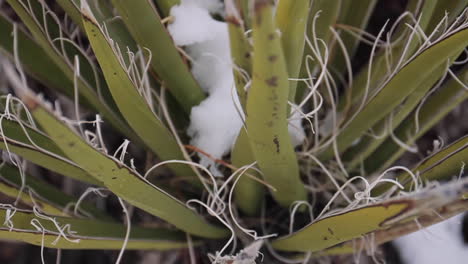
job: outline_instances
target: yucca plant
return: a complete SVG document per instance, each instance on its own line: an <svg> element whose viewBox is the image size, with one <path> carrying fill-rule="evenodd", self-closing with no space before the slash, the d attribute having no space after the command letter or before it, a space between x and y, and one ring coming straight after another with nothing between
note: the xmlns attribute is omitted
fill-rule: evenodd
<svg viewBox="0 0 468 264"><path fill-rule="evenodd" d="M446 147L438 140L429 156L417 149L415 142L467 98L468 0L409 0L405 12L392 23L387 23L374 34L365 32L377 1L274 0L133 0L60 0L56 1L8 0L1 4L0 39L3 91L0 124L2 158L0 192L6 197L0 206L0 238L60 249L118 249L117 264L127 250L170 250L189 253L189 263L254 263L261 252L266 263L311 263L315 261L348 261L365 249L373 257L379 245L467 210L468 181L463 178L465 164L468 160L468 137L462 137ZM123 224L113 211L104 210L101 202L118 198L123 211ZM64 176L62 189L46 180L50 172ZM420 162L408 156L407 152L420 153Z"/></svg>

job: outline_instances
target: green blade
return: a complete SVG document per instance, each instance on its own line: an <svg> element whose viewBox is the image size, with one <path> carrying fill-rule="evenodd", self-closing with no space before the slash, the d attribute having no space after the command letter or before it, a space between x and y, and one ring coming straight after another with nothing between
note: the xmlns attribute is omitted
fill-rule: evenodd
<svg viewBox="0 0 468 264"><path fill-rule="evenodd" d="M333 27L337 20L339 15L340 7L342 4L342 0L314 0L310 9L310 13L308 16L308 21L306 29L306 36L312 43L319 39L325 42L328 47L331 40L332 34L330 27ZM313 76L308 76L306 63L308 63L311 70L313 72L315 68L319 66L316 58L311 48L306 44L304 51L299 77L302 78L309 78ZM300 81L297 85L296 97L296 102L300 102L306 93L308 88L305 82ZM306 60L306 56L312 56L315 61ZM315 18L318 14L320 16L315 20ZM316 21L315 28L313 22ZM322 46L318 46L321 50Z"/></svg>
<svg viewBox="0 0 468 264"><path fill-rule="evenodd" d="M358 138L379 121L386 116L420 85L442 64L448 59L454 56L464 49L468 43L468 29L464 28L457 32L436 43L422 52L415 58L408 63L388 81L381 91L373 97L361 111L345 126L337 137L337 146L340 153L347 149ZM322 152L320 157L325 160L333 157L333 148L329 147L326 151Z"/></svg>
<svg viewBox="0 0 468 264"><path fill-rule="evenodd" d="M19 27L17 29L18 56L24 70L35 79L37 80L46 86L60 91L72 98L73 96L73 89L66 89L73 86L73 82L64 75L62 71L50 58L46 52L26 33ZM7 56L10 60L14 61L14 49L13 28L14 22L2 14L0 14L0 51ZM85 105L87 104L85 98L80 98L80 102ZM47 68L43 66L47 64Z"/></svg>
<svg viewBox="0 0 468 264"><path fill-rule="evenodd" d="M301 63L303 59L303 55L305 43L305 37L310 6L310 0L281 0L277 3L276 14L276 24L281 33L281 41L287 68L288 76L290 78L298 78L301 67ZM289 82L289 95L288 99L293 102L295 98L297 81L294 80Z"/></svg>
<svg viewBox="0 0 468 264"><path fill-rule="evenodd" d="M451 177L458 176L463 169L464 165L468 162L468 136L465 136L444 149L427 158L420 163L413 171L418 172L423 181L430 181L446 179L450 179ZM398 177L399 180L403 178L403 176ZM409 186L409 183L405 183L405 186ZM403 180L400 181L404 182Z"/></svg>
<svg viewBox="0 0 468 264"><path fill-rule="evenodd" d="M58 0L55 2L60 5L65 12L71 19L75 24L79 26L82 31L84 32L84 27L82 23L81 16L80 11L79 13L79 8L81 0ZM94 1L97 2L103 2L101 1Z"/></svg>
<svg viewBox="0 0 468 264"><path fill-rule="evenodd" d="M383 120L380 121L374 126L373 131L378 134L386 133L385 135L377 139L370 136L366 136L362 137L359 143L344 153L343 160L349 160L348 168L354 169L374 151L390 136L388 132L396 129L404 120L421 102L441 77L443 77L447 71L447 63L442 63L439 67L435 69L431 75L425 80L409 95L398 109L393 112ZM455 54L457 55L451 58L449 64L451 64L459 54Z"/></svg>
<svg viewBox="0 0 468 264"><path fill-rule="evenodd" d="M64 56L56 45L52 43L51 38L60 36L58 25L50 19L46 19L48 31L46 32L42 23L43 6L45 3L35 1L27 2L32 4L30 6L22 0L8 0L8 2L22 21L27 27L38 44L55 64L72 83L75 77L75 70L68 57ZM88 76L88 78L77 77L77 82L78 90L83 97L92 105L94 109L98 111L117 129L129 137L133 139L137 138L134 134L122 120L116 111L114 111L108 103L103 101L96 90L92 88L90 81L94 79L91 68L85 60L80 60L80 70L83 76ZM67 45L71 50L69 50L72 62L73 60L72 54L82 58L81 54L77 52L75 46ZM105 89L101 89L101 93L105 96ZM74 87L68 87L70 90Z"/></svg>
<svg viewBox="0 0 468 264"><path fill-rule="evenodd" d="M136 1L118 0L112 0L112 2L122 17L130 32L140 46L147 48L151 51L152 56L151 61L151 69L157 74L164 86L165 85L188 114L192 107L197 105L205 98L204 94L184 62L172 40L164 26L161 22L160 18L151 0L140 0Z"/></svg>
<svg viewBox="0 0 468 264"><path fill-rule="evenodd" d="M231 0L226 3L226 20L228 24L230 43L231 56L234 64L238 67L233 69L236 88L238 97L244 112L246 111L247 91L246 87L252 75L252 64L251 59L252 51L252 47L247 38L245 32L245 19L242 18L242 13L243 7L241 2ZM245 213L249 215L257 215L260 210L262 199L265 194L263 187L256 181L246 176L242 176L238 181L234 189L234 196L237 207ZM245 129L242 127L231 152L231 162L235 167L240 168L255 162L255 158L252 152L247 134ZM257 171L251 169L246 172L256 177L261 177Z"/></svg>
<svg viewBox="0 0 468 264"><path fill-rule="evenodd" d="M138 50L135 42L126 28L121 19L114 19L113 8L108 1L98 0L100 1L89 1L87 2L94 16L98 23L106 26L106 31L116 44L120 46L120 50L126 50L127 48L134 53ZM80 8L81 6L81 0L57 0L57 3L60 5L76 24L80 26L82 32L86 32L84 27ZM124 56L124 60L128 65L128 56Z"/></svg>
<svg viewBox="0 0 468 264"><path fill-rule="evenodd" d="M176 199L150 183L134 170L113 158L95 149L86 142L69 127L62 122L50 112L44 108L36 98L29 97L22 100L28 103L31 113L42 126L47 133L68 156L75 162L81 166L94 177L103 182L106 187L114 193L129 203L172 224L186 232L203 237L216 238L226 237L229 233L226 229L210 224L201 216Z"/></svg>
<svg viewBox="0 0 468 264"><path fill-rule="evenodd" d="M226 4L226 21L228 25L230 44L230 50L233 64L237 67L233 67L234 79L239 101L244 111L246 110L247 92L247 86L252 74L252 61L251 63L252 48L245 33L245 26L244 21L240 16L239 12L240 8L239 3L234 4L233 0L229 0L228 4Z"/></svg>
<svg viewBox="0 0 468 264"><path fill-rule="evenodd" d="M102 69L110 90L119 109L127 121L148 148L158 155L163 161L168 160L185 160L183 153L175 138L158 117L153 112L146 101L139 93L137 84L131 79L127 71L127 66L121 64L118 58L110 39L106 37L89 10L85 9L83 12L83 21L90 43ZM177 176L190 179L193 183L200 183L189 166L183 165L172 164L168 166L177 174Z"/></svg>
<svg viewBox="0 0 468 264"><path fill-rule="evenodd" d="M351 1L342 1L342 5L340 9L340 15L337 22L343 26L356 28L365 32L372 13L378 0L363 0L358 3ZM339 74L342 74L346 69L346 64L343 52L339 46L335 43L331 55L331 68ZM354 57L360 42L358 38L346 32L341 32L340 37L350 59ZM362 36L362 32L357 32L358 36Z"/></svg>
<svg viewBox="0 0 468 264"><path fill-rule="evenodd" d="M455 176L458 176L463 170L466 163L468 163L468 136L465 136L443 149L425 159L418 165L412 169L413 173L418 174L422 182L431 181L439 181L444 179L447 180ZM397 181L404 185L407 191L414 187L411 176L407 173L401 173L396 177ZM388 190L391 186L387 184L382 184L373 190L373 195L378 195Z"/></svg>
<svg viewBox="0 0 468 264"><path fill-rule="evenodd" d="M25 125L21 126L18 122L11 120L3 119L1 125L3 132L3 137L0 141L0 149L8 150L38 165L68 177L91 184L102 185L102 183L92 177L84 170L69 160L64 157L65 155L53 141L49 138L36 130Z"/></svg>
<svg viewBox="0 0 468 264"><path fill-rule="evenodd" d="M54 243L59 234L57 228L53 222L49 220L39 218L33 212L17 210L10 219L14 229L10 231L8 226L2 225L0 228L0 238L10 240L21 241L35 245L52 248L73 249L112 249L116 250L121 249L125 238L126 226L112 222L106 222L93 219L82 219L62 217L53 217L62 229L66 225L70 226L70 230L76 233L66 235L69 240L80 239L76 243L68 241L62 237ZM126 249L136 249L140 250L149 249L166 250L187 247L183 234L165 229L132 227L129 240ZM0 219L7 219L6 216L13 211L10 209L0 208ZM32 223L36 223L37 226L44 228L44 236L42 230L39 231Z"/></svg>
<svg viewBox="0 0 468 264"><path fill-rule="evenodd" d="M244 175L238 181L234 189L235 201L236 206L248 215L258 215L260 211L265 191L263 186L258 182ZM240 168L243 166L249 165L256 161L251 149L247 133L244 127L241 130L231 153L231 162L235 167ZM260 173L253 169L250 169L245 172L260 179L261 177Z"/></svg>
<svg viewBox="0 0 468 264"><path fill-rule="evenodd" d="M431 128L460 104L468 98L468 92L462 87L458 81L452 78L432 96L424 103L419 112L418 117L419 129L416 131L416 117L412 115L406 118L394 133L397 138L409 145L413 145L416 140L427 132ZM389 138L376 149L372 154L364 163L364 169L368 172L372 172L385 169L393 164L406 150L398 145L393 139ZM468 66L466 66L457 74L463 83L468 83Z"/></svg>
<svg viewBox="0 0 468 264"><path fill-rule="evenodd" d="M333 216L328 217L314 222L304 228L289 236L273 241L272 245L275 249L287 251L309 251L316 252L340 243L378 229L386 220L399 215L410 207L409 201L401 201L399 202L386 203L383 205L375 205L353 210L348 212Z"/></svg>
<svg viewBox="0 0 468 264"><path fill-rule="evenodd" d="M373 244L377 246L408 234L419 231L423 228L439 223L461 213L468 211L468 200L462 199L441 207L422 215L418 216L417 221L407 221L396 225L391 228L376 231L372 234ZM365 247L363 239L359 238L344 243L326 250L318 254L322 255L331 255L352 254L358 249Z"/></svg>
<svg viewBox="0 0 468 264"><path fill-rule="evenodd" d="M299 176L298 164L288 131L287 113L288 87L287 69L281 45L281 40L277 34L272 12L273 6L272 1L266 0L257 0L255 4L253 26L254 53L253 60L253 76L252 85L248 94L246 119L247 131L251 148L267 182L271 184L277 191L273 193L274 198L283 206L288 206L296 200L306 200L306 193Z"/></svg>
<svg viewBox="0 0 468 264"><path fill-rule="evenodd" d="M371 66L369 63L355 76L352 86L348 88L344 97L342 97L347 99L339 102L338 111L348 110L344 108L352 105L354 109L360 105L363 97L366 93L368 87L366 102L373 96L380 86L386 82L390 73L395 70L395 67L400 59L405 61L412 56L420 44L419 38L414 35L411 37L412 33L408 28L407 24L414 25L414 21L408 17L405 17L396 29L394 35L391 36L391 40L397 40L401 38L404 40L396 43L389 47L390 51L383 49L374 56L369 81L368 78L368 72ZM422 3L418 0L409 0L407 6L406 11L416 16L419 20L417 27L423 32L428 33L427 28L434 12L435 12L436 5L439 0L425 1ZM351 110L348 114L354 112Z"/></svg>
<svg viewBox="0 0 468 264"><path fill-rule="evenodd" d="M66 216L71 216L70 208L66 208L67 206L76 204L78 202L75 198L64 193L55 187L39 179L25 174L25 186L27 189L22 192L20 198L21 202L30 206L38 205L41 209L44 212L51 215ZM0 187L0 192L12 198L18 197L22 182L20 173L18 168L5 164L3 164L0 169L0 176L1 180ZM94 217L107 220L111 219L108 215L87 202L80 203L80 208L79 212L84 212L88 215ZM28 192L32 190L33 200Z"/></svg>
<svg viewBox="0 0 468 264"><path fill-rule="evenodd" d="M439 0L436 7L434 12L431 17L431 18L427 27L426 33L431 32L435 29L437 25L447 13L448 17L447 24L452 24L455 19L468 5L468 0L451 1L447 1Z"/></svg>
<svg viewBox="0 0 468 264"><path fill-rule="evenodd" d="M290 235L278 239L272 242L272 245L275 249L287 251L317 252L330 247L362 236L375 231L388 229L389 230L401 224L415 219L433 210L459 202L463 195L468 192L468 180L457 181L440 186L436 188L427 189L399 198L387 199L385 201L338 213L315 221L298 231Z"/></svg>

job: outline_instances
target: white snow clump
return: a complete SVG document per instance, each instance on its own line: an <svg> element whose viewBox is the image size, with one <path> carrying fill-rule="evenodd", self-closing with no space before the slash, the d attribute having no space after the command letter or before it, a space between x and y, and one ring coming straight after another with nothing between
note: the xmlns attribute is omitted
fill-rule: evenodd
<svg viewBox="0 0 468 264"><path fill-rule="evenodd" d="M184 46L192 61L192 73L203 89L209 96L199 105L192 108L188 133L191 137L191 144L200 149L219 159L230 151L243 124L244 115L240 106L234 84L232 61L230 55L228 27L226 23L215 20L211 17L210 12L222 12L222 5L219 1L207 0L182 0L181 4L173 7L169 13L174 17L174 22L167 27L177 46ZM298 115L294 115L289 127L293 143L298 146L303 140L305 135ZM200 163L209 168L216 177L222 175L216 168L216 163L207 157L200 155Z"/></svg>
<svg viewBox="0 0 468 264"><path fill-rule="evenodd" d="M466 263L468 256L468 245L464 244L462 237L461 223L463 220L463 213L450 219L411 234L404 236L395 240L395 243L401 255L403 262L409 264L437 264L441 263L460 264Z"/></svg>

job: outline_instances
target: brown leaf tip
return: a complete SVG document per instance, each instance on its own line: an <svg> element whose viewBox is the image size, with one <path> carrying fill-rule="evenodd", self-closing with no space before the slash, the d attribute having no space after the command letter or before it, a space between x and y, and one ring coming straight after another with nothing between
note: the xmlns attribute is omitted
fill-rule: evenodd
<svg viewBox="0 0 468 264"><path fill-rule="evenodd" d="M227 17L226 15L225 21L228 23L232 24L236 26L240 26L241 24L241 22L237 17L229 15Z"/></svg>
<svg viewBox="0 0 468 264"><path fill-rule="evenodd" d="M34 111L39 105L39 103L37 99L33 96L29 94L25 93L22 97L21 95L21 99L23 102L27 107L30 111Z"/></svg>

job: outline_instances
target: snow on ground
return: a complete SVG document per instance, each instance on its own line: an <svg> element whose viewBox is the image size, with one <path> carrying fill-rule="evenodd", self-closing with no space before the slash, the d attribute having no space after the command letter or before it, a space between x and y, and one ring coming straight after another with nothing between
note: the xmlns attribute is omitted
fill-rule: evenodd
<svg viewBox="0 0 468 264"><path fill-rule="evenodd" d="M442 263L459 264L463 264L468 263L468 245L464 244L462 236L462 229L463 213L440 223L411 234L407 235L395 240L395 244L398 249L405 264L438 264Z"/></svg>
<svg viewBox="0 0 468 264"><path fill-rule="evenodd" d="M167 27L177 46L184 46L192 60L192 73L202 87L209 95L201 104L192 108L190 118L191 122L187 133L192 137L191 144L208 153L216 158L220 158L229 152L234 144L242 124L243 115L235 89L232 68L232 61L230 55L228 27L226 23L215 20L210 16L210 12L222 12L222 5L219 1L207 0L182 0L181 4L171 9L171 14L174 18L174 22ZM305 135L301 124L300 115L295 115L291 120L289 129L291 134L293 143L298 146L304 139ZM214 162L205 156L200 155L202 165L211 167L211 171L216 175L221 175L214 167Z"/></svg>

